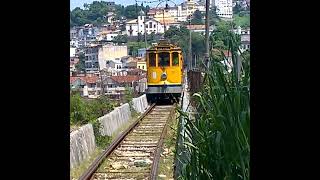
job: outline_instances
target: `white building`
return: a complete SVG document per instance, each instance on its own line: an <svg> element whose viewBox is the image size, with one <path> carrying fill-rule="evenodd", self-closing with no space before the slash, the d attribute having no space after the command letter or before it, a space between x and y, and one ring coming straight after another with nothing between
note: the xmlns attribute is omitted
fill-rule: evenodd
<svg viewBox="0 0 320 180"><path fill-rule="evenodd" d="M224 18L231 19L233 16L233 8L232 10L233 5L232 0L212 0L211 4L212 8L214 5L216 8L216 13L219 17Z"/></svg>
<svg viewBox="0 0 320 180"><path fill-rule="evenodd" d="M195 2L195 9L201 11L199 12L205 13L206 9L205 8L205 1L197 1L199 2Z"/></svg>
<svg viewBox="0 0 320 180"><path fill-rule="evenodd" d="M79 48L79 41L75 39L71 39L73 40L70 40L70 46L73 47Z"/></svg>
<svg viewBox="0 0 320 180"><path fill-rule="evenodd" d="M164 33L164 24L163 24L159 21L156 20L152 18L150 19L146 19L146 16L138 16L138 19L135 19L127 22L126 25L126 34L129 36L138 36L138 32L139 32L143 35L145 32L145 28L147 34L151 34L152 32L157 33ZM169 29L169 25L167 25L166 28L167 31Z"/></svg>
<svg viewBox="0 0 320 180"><path fill-rule="evenodd" d="M109 41L113 41L114 37L118 36L120 34L118 33L111 33L106 35L106 40Z"/></svg>
<svg viewBox="0 0 320 180"><path fill-rule="evenodd" d="M76 48L72 47L70 47L70 57L75 57L76 55Z"/></svg>
<svg viewBox="0 0 320 180"><path fill-rule="evenodd" d="M113 60L120 59L123 57L128 55L128 51L127 46L121 46L109 44L105 45L103 45L99 50L99 54L98 56L100 69L104 69L107 68L107 61L109 60Z"/></svg>
<svg viewBox="0 0 320 180"><path fill-rule="evenodd" d="M105 67L115 69L117 71L121 71L123 66L122 62L120 60L116 59L117 60L110 60L106 62L106 64L107 66Z"/></svg>
<svg viewBox="0 0 320 180"><path fill-rule="evenodd" d="M107 20L108 23L112 24L114 22L115 14L112 12L108 12L106 16Z"/></svg>
<svg viewBox="0 0 320 180"><path fill-rule="evenodd" d="M124 56L127 56L128 54L127 46L116 46L111 44L108 44L104 45L99 45L88 47L85 50L85 64L86 72L98 72L99 70L106 69L107 67L107 61L119 59Z"/></svg>
<svg viewBox="0 0 320 180"><path fill-rule="evenodd" d="M151 34L152 32L157 33L164 33L164 25L162 24L158 21L154 19L153 19L146 20L146 24L145 22L147 34ZM167 26L166 29L168 29Z"/></svg>
<svg viewBox="0 0 320 180"><path fill-rule="evenodd" d="M187 21L188 16L194 14L195 11L198 10L204 13L205 11L205 1L202 1L196 2L193 0L185 0L184 2L178 5L176 5L165 10L163 8L155 9L156 8L150 9L148 13L149 17L156 19L156 20L161 22L163 21L163 17L165 18L166 24L168 24L180 22Z"/></svg>
<svg viewBox="0 0 320 180"><path fill-rule="evenodd" d="M240 35L241 39L240 51L243 52L247 50L251 51L250 50L250 28L243 29L239 26L238 25L237 29L232 30L235 32L235 33Z"/></svg>

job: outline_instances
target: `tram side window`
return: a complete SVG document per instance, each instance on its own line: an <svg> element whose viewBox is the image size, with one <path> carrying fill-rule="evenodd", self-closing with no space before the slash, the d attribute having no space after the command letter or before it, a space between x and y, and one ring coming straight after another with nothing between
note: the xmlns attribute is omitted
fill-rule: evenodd
<svg viewBox="0 0 320 180"><path fill-rule="evenodd" d="M158 59L159 57L158 62L158 66L164 67L166 66L170 66L170 54L166 52L161 52L160 54L159 52Z"/></svg>
<svg viewBox="0 0 320 180"><path fill-rule="evenodd" d="M172 65L175 66L179 66L179 56L178 52L173 52L172 55L173 60L172 61Z"/></svg>
<svg viewBox="0 0 320 180"><path fill-rule="evenodd" d="M149 66L154 67L156 66L156 54L154 53L150 53L149 56Z"/></svg>

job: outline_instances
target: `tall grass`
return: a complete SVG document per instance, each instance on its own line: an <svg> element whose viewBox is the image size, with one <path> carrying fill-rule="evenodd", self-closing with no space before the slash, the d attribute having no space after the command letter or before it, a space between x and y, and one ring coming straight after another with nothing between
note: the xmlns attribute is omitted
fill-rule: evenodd
<svg viewBox="0 0 320 180"><path fill-rule="evenodd" d="M232 59L233 65L231 73L221 59L211 61L210 69L206 73L204 83L201 90L193 95L195 100L197 113L192 120L184 113L180 113L186 120L186 133L185 142L187 154L190 156L187 163L184 166L181 179L204 179L227 180L241 179L248 180L250 172L250 98L250 58L241 55L241 66L237 66L237 46L232 46L233 42L231 37L229 50L233 53Z"/></svg>

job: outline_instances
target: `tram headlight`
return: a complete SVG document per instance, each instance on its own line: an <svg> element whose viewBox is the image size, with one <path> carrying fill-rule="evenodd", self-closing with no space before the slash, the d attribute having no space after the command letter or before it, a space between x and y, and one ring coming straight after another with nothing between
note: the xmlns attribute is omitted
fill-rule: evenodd
<svg viewBox="0 0 320 180"><path fill-rule="evenodd" d="M166 80L167 78L167 74L165 72L161 74L161 78L162 80Z"/></svg>

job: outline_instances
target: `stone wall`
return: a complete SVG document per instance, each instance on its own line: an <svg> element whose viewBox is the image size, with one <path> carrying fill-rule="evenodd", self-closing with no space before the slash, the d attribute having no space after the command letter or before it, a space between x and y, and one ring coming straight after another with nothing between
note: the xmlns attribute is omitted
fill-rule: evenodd
<svg viewBox="0 0 320 180"><path fill-rule="evenodd" d="M114 110L107 114L103 116L98 119L101 124L101 128L100 131L101 135L106 136L111 136L113 132L115 132L120 126L126 122L131 119L131 114L130 107L128 103L126 103L121 106L114 109Z"/></svg>
<svg viewBox="0 0 320 180"><path fill-rule="evenodd" d="M137 112L141 113L146 112L144 111L148 108L148 104L146 95L145 94L137 98L133 98L132 101L133 109Z"/></svg>
<svg viewBox="0 0 320 180"><path fill-rule="evenodd" d="M88 157L95 149L96 147L94 133L92 124L86 124L77 130L70 133L70 167L72 168L79 165L82 161Z"/></svg>
<svg viewBox="0 0 320 180"><path fill-rule="evenodd" d="M73 168L79 165L84 160L94 151L96 147L94 133L92 124L87 124L70 133L70 167ZM101 135L106 136L110 136L122 125L132 118L131 115L130 107L128 103L126 103L119 107L117 107L109 113L97 119L101 123L101 127L100 131ZM133 108L136 112L143 113L148 108L148 104L147 99L145 94L139 97L132 100Z"/></svg>

